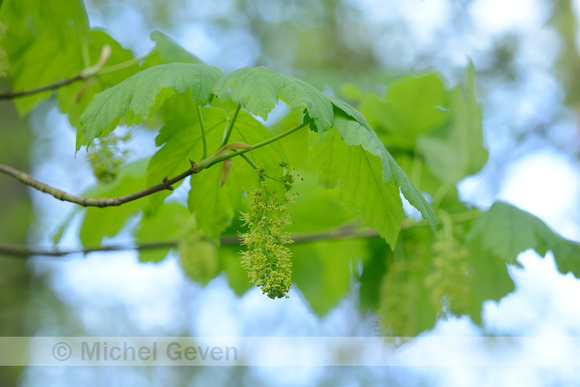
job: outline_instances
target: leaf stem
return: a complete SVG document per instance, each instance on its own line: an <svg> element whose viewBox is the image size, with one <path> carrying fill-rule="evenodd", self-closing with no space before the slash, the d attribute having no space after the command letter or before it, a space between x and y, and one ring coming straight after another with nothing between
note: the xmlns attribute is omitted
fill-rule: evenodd
<svg viewBox="0 0 580 387"><path fill-rule="evenodd" d="M198 163L204 168L208 168L213 165L220 162L233 157L238 156L253 150L264 146L279 140L301 129L309 124L309 122L303 122L303 123L295 127L254 145L252 145L252 149L243 149L214 159L209 161L207 165L205 165L203 160Z"/></svg>
<svg viewBox="0 0 580 387"><path fill-rule="evenodd" d="M257 170L259 168L255 163L254 161L250 159L247 155L243 154L240 154L240 156L253 168L251 169Z"/></svg>
<svg viewBox="0 0 580 387"><path fill-rule="evenodd" d="M196 105L196 109L199 122L202 136L203 148L202 159L205 159L207 156L207 144L206 139L205 132L202 115L201 108L197 103Z"/></svg>
<svg viewBox="0 0 580 387"><path fill-rule="evenodd" d="M237 117L241 108L241 104L239 103L235 111L234 115L225 132L224 131L224 135L221 146L222 146L226 145L228 141L234 126L237 119Z"/></svg>
<svg viewBox="0 0 580 387"><path fill-rule="evenodd" d="M103 75L122 70L137 64L145 59L143 58L135 58L130 60L106 67L103 68L98 71L97 71L95 75Z"/></svg>

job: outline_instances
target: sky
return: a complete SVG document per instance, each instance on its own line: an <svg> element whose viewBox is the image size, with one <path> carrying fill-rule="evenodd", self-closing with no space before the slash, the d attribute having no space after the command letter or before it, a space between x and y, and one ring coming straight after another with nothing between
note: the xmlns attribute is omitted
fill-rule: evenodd
<svg viewBox="0 0 580 387"><path fill-rule="evenodd" d="M483 99L485 139L490 152L490 162L480 173L461 182L459 188L463 199L482 208L488 208L494 200L504 200L536 215L564 237L580 241L580 164L552 142L532 137L517 146L505 128L524 127L537 114L550 115L562 98L558 83L549 71L556 59L559 47L552 31L544 27L549 9L543 0L475 0L468 10L474 21L469 33L459 36L445 36L451 3L444 0L385 1L377 0L351 0L364 10L370 23L380 24L384 20L400 20L408 29L409 37L394 42L378 40L378 44L400 54L381 57L385 64L405 66L416 62L420 52L445 37L447 43L434 59L436 68L452 82L471 58L477 68L486 64L485 52L492 37L513 29L526 37L518 64L525 67L525 81L515 89L496 88ZM114 335L137 330L143 334L154 334L190 331L199 336L303 335L308 336L375 335L375 320L358 314L352 300L346 299L321 320L314 316L298 290L292 290L290 299L282 303L266 299L257 288L240 297L235 296L222 275L203 288L187 280L175 259L168 259L157 265L137 263L135 253L118 254L91 254L85 259L72 258L65 263L40 261L34 268L39 273L49 273L51 287L69 305L75 308L89 335ZM498 335L549 336L580 336L580 311L575 306L580 298L580 280L557 272L550 252L545 258L527 250L518 259L523 267L509 270L517 290L497 302L486 302L483 307L483 329L464 317L441 321L424 337ZM387 376L390 380L425 381L430 385L461 386L481 386L493 384L539 386L558 383L565 384L580 380L578 371L566 368L492 368L456 369L420 367L400 370L371 370L373 381ZM75 138L66 121L53 109L46 107L47 111L33 115L32 125L39 137L32 155L33 175L51 177L48 183L73 192L92 183L86 170L74 169L66 164L75 156L58 151L64 146L74 150ZM261 380L275 380L283 385L314 384L323 380L328 369L313 368L282 371L266 368L251 371ZM210 34L201 25L182 29L182 35L173 37L210 64L215 62L217 53ZM42 216L38 229L54 228L64 217L66 205L33 191L36 209ZM142 53L151 48L139 40L145 27L137 15L132 15L135 22L129 32L118 23L103 25L120 41ZM553 133L569 141L579 141L576 127L571 116L554 124ZM63 376L60 370L30 369L23 385L33 385L50 374L55 386ZM128 321L112 321L100 313L112 305L121 306L127 313ZM235 68L253 64L252 48L245 55L241 50ZM495 356L481 348L472 348L462 356ZM426 350L419 344L410 349L417 357ZM345 385L356 385L356 376L345 378ZM487 188L490 179L499 183L494 191ZM77 243L70 232L63 243ZM40 164L34 161L40 154L48 161ZM47 125L55 126L55 131L42 130ZM513 356L527 356L524 349ZM311 357L319 355L312 347ZM39 336L52 333L40 330ZM112 327L104 333L103 326Z"/></svg>

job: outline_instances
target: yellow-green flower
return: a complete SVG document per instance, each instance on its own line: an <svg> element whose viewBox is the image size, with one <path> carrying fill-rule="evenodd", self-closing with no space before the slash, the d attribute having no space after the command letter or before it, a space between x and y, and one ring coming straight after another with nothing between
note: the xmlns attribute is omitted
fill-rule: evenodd
<svg viewBox="0 0 580 387"><path fill-rule="evenodd" d="M291 219L284 204L291 200L290 195L279 196L277 192L271 193L268 189L267 181L262 181L261 186L250 193L252 211L248 213L242 213L242 218L249 229L246 233L242 234L242 245L247 245L247 251L242 252L242 265L248 274L250 281L260 288L271 298L277 298L288 297L287 293L291 287L291 251L286 245L292 242L290 234L284 230L285 226L292 223Z"/></svg>

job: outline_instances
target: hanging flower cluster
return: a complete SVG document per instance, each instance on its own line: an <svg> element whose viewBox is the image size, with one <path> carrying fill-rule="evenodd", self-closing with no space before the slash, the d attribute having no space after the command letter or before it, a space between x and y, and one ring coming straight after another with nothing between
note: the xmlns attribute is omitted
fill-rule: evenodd
<svg viewBox="0 0 580 387"><path fill-rule="evenodd" d="M285 231L285 227L293 222L284 204L292 202L293 196L287 192L280 196L278 192L270 192L266 181L262 180L260 186L250 193L251 205L251 213L242 213L242 219L248 227L248 232L241 234L243 245L247 246L247 250L241 253L242 266L246 271L250 280L272 299L286 297L291 287L291 251L286 245L293 242L289 233Z"/></svg>

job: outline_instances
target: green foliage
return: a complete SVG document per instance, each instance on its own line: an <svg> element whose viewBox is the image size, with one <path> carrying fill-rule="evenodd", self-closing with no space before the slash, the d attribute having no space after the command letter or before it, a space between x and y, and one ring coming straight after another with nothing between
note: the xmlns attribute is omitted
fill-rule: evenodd
<svg viewBox="0 0 580 387"><path fill-rule="evenodd" d="M487 160L487 152L483 145L481 109L476 101L474 69L471 64L467 72L466 88L458 86L448 91L439 75L432 73L420 76L405 77L396 81L388 88L383 100L373 94L359 94L359 108L382 141L394 150L394 155L419 188L433 196L435 206L442 204L455 206L447 209L464 211L464 207L459 201L454 186L461 179L480 170ZM405 197L416 207L420 209L410 198L411 194ZM412 105L403 101L415 101Z"/></svg>
<svg viewBox="0 0 580 387"><path fill-rule="evenodd" d="M136 63L121 70L107 74L101 75L97 78L89 79L85 81L74 83L68 86L58 89L57 95L59 106L63 113L67 113L70 123L75 127L80 127L80 119L81 115L95 96L102 91L121 82L135 73L138 68ZM130 50L125 49L115 40L103 31L97 30L91 30L90 35L90 43L88 47L88 63L94 64L99 60L102 49L105 45L111 46L111 54L106 63L107 67L121 64L132 59L132 54ZM80 68L76 68L75 71L80 71Z"/></svg>
<svg viewBox="0 0 580 387"><path fill-rule="evenodd" d="M159 133L155 140L156 146L161 147L150 160L147 170L148 174L148 186L159 182L165 177L172 177L182 172L190 167L189 160L200 160L203 151L202 136L199 118L194 111L184 115L175 117L160 129ZM203 113L203 119L205 130L205 135L215 147L220 144L222 132L226 122L226 114L222 109L214 108L204 108ZM157 208L171 192L166 191L150 198L153 208ZM181 183L177 183L176 187Z"/></svg>
<svg viewBox="0 0 580 387"><path fill-rule="evenodd" d="M157 43L155 47L144 60L144 67L148 68L159 64L176 63L181 63L204 64L199 58L183 49L182 47L177 44L166 35L159 31L153 31L150 36L151 40Z"/></svg>
<svg viewBox="0 0 580 387"><path fill-rule="evenodd" d="M9 27L5 37L0 41L0 45L6 50L10 64L9 74L14 90L26 90L35 88L76 75L81 70L89 65L87 56L90 34L86 12L82 1L60 0L41 2L30 0L6 0L2 2L0 13L0 20ZM19 111L23 115L31 111L38 102L49 97L52 91L47 91L20 98L14 101Z"/></svg>
<svg viewBox="0 0 580 387"><path fill-rule="evenodd" d="M218 68L201 64L173 63L156 66L145 70L129 78L121 83L98 94L80 118L82 128L81 135L77 142L77 148L83 145L88 145L96 138L107 134L117 126L121 117L125 115L125 124L130 125L138 123L148 117L156 102L157 95L164 89L170 88L179 93L184 93L191 89L191 94L195 103L203 106L209 102L213 86L223 73Z"/></svg>
<svg viewBox="0 0 580 387"><path fill-rule="evenodd" d="M317 169L319 182L326 188L340 187L340 201L345 204L346 208L360 216L363 224L376 228L379 232L391 246L395 246L403 217L403 211L398 187L392 182L388 184L383 183L380 159L367 152L360 146L348 146L344 144L335 130L325 134L324 138L315 142L310 152L311 164Z"/></svg>
<svg viewBox="0 0 580 387"><path fill-rule="evenodd" d="M487 152L483 146L481 110L475 98L474 69L471 65L467 73L467 87L465 91L460 87L454 88L449 94L449 110L448 121L437 130L433 131L428 135L422 136L417 139L417 149L425 155L425 162L432 173L441 180L448 184L455 183L463 178L480 170L487 160Z"/></svg>
<svg viewBox="0 0 580 387"><path fill-rule="evenodd" d="M556 234L538 218L511 205L503 202L496 202L489 210L476 219L468 235L468 240L480 243L482 248L508 263L516 263L515 259L519 253L529 249L533 249L543 256L550 249L553 253L557 266L562 273L572 272L576 276L580 276L580 262L575 258L580 257L580 245L565 239Z"/></svg>
<svg viewBox="0 0 580 387"><path fill-rule="evenodd" d="M154 213L149 212L145 213L135 232L136 242L141 245L148 243L156 243L170 241L175 241L176 236L181 237L195 231L195 223L187 210L184 206L177 203L168 203ZM171 249L167 247L155 249L139 251L139 260L142 262L158 262L165 258Z"/></svg>
<svg viewBox="0 0 580 387"><path fill-rule="evenodd" d="M80 232L80 237L81 243L85 246L99 246L105 237L111 237L117 234L122 229L126 222L132 215L136 215L141 208L141 204L137 201L133 201L118 207L111 207L103 208L93 207L87 208L84 217ZM126 165L111 183L98 185L86 192L83 196L92 197L116 197L125 195L145 187L145 169L147 164L147 160L141 160Z"/></svg>
<svg viewBox="0 0 580 387"><path fill-rule="evenodd" d="M291 246L293 257L292 279L299 291L303 293L315 313L322 316L336 306L341 299L346 296L359 277L359 270L369 264L369 250L366 245L366 241L358 239L340 240L318 241L305 244L296 244ZM300 203L304 199L300 195Z"/></svg>
<svg viewBox="0 0 580 387"><path fill-rule="evenodd" d="M250 112L266 119L268 114L275 106L280 98L289 106L299 109L305 108L319 130L324 131L331 129L333 121L333 111L331 102L328 97L315 88L295 78L263 67L243 68L235 71L220 79L215 88L215 92L218 97L223 97L229 88L233 100L239 102Z"/></svg>
<svg viewBox="0 0 580 387"><path fill-rule="evenodd" d="M91 197L113 197L129 194L183 174L191 175L189 183L180 181L146 198L110 208L87 208L79 231L82 245L94 247L123 230L133 232L137 243L145 246L162 242L162 248L138 250L141 262L160 262L172 249L179 252L182 267L192 280L205 284L223 271L235 293L241 295L255 283L272 298L285 296L293 283L305 296L316 313L325 314L353 288L357 288L361 307L379 314L385 334L414 335L432 327L438 319L468 314L474 322L481 323L481 304L487 300L499 300L515 288L506 268L517 263L517 254L531 247L541 254L552 251L560 271L580 276L580 246L555 234L537 218L510 205L498 202L485 212L470 209L457 197L456 182L480 170L488 159L482 136L482 113L475 94L475 69L470 64L464 85L448 88L437 73L404 76L389 83L383 95L364 92L351 83L342 89L357 108L298 79L263 67L243 68L228 74L204 63L159 31L151 34L156 47L140 60L103 31L90 30L82 1L58 0L41 2L4 0L0 4L0 72L8 65L7 74L15 90L28 90L71 78L70 84L14 100L21 115L55 93L60 107L77 130L77 147L93 145L90 155L99 184L85 193ZM123 166L123 151L115 145L113 130L120 125L132 126L141 123L158 130L154 155L138 154L141 160ZM291 184L286 166L288 162L297 168L301 178L292 184L300 199L292 204L274 190ZM266 119L280 100L293 109L269 130L256 116ZM112 49L107 62L84 79L72 79L98 62L104 45ZM242 234L246 249L240 257L240 246L227 246L220 242ZM379 235L337 240L365 230L360 225L375 228ZM421 213L422 221L404 212L402 196ZM290 232L305 240L289 248ZM230 173L224 182L221 162ZM242 211L246 226L239 218Z"/></svg>
<svg viewBox="0 0 580 387"><path fill-rule="evenodd" d="M361 145L369 154L380 157L382 173L382 180L384 184L390 183L392 177L395 183L401 190L406 199L420 211L422 215L428 222L432 230L436 231L437 220L436 215L429 204L389 153L373 131L368 129L358 121L354 121L346 119L337 113L335 124L338 131L345 144L354 146ZM376 227L375 223L371 226Z"/></svg>

